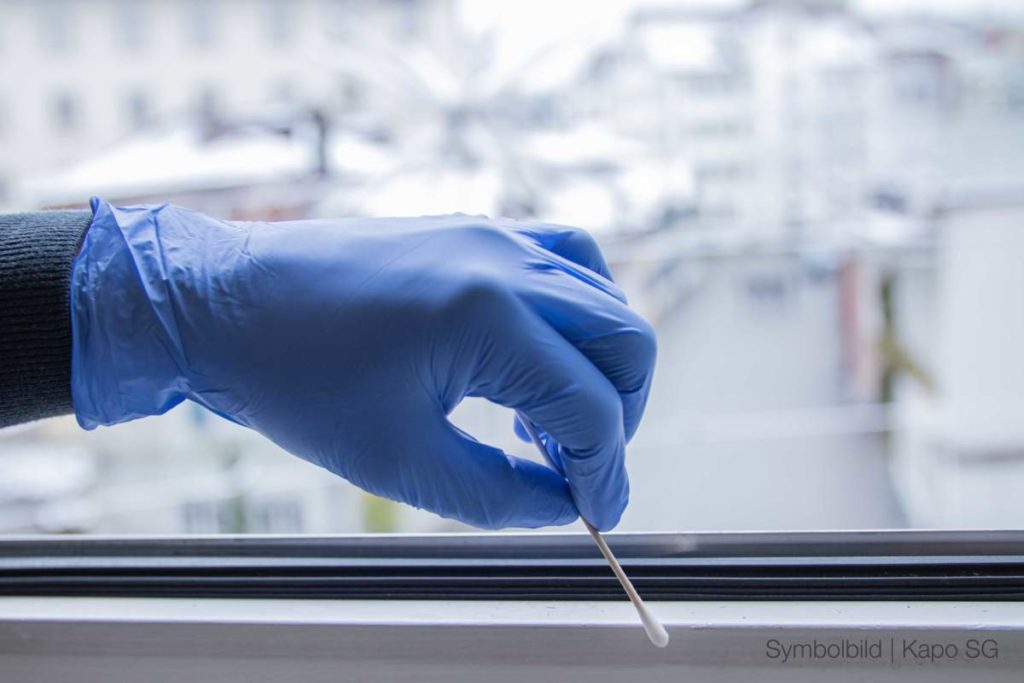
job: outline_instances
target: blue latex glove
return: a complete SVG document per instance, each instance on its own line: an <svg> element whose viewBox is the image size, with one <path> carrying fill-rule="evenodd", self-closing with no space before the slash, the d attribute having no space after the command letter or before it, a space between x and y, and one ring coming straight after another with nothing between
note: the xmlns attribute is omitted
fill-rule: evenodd
<svg viewBox="0 0 1024 683"><path fill-rule="evenodd" d="M376 494L485 528L567 524L581 514L602 531L616 525L629 498L623 447L639 423L649 389L655 356L654 332L625 302L593 241L582 231L463 216L266 223L224 222L174 206L115 207L93 199L94 220L73 267L71 291L73 332L72 396L78 422L87 429L165 412L186 398L269 437L281 447ZM565 477L540 464L512 457L459 431L445 417L466 396L481 396L521 412L545 431L565 470Z"/></svg>

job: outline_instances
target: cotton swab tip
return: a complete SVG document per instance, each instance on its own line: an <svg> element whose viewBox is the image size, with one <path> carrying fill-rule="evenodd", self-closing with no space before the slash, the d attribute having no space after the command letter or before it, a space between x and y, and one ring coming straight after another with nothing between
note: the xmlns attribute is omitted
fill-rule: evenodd
<svg viewBox="0 0 1024 683"><path fill-rule="evenodd" d="M641 603L637 608L643 627L651 643L659 648L665 648L669 643L670 637L667 631L660 621Z"/></svg>

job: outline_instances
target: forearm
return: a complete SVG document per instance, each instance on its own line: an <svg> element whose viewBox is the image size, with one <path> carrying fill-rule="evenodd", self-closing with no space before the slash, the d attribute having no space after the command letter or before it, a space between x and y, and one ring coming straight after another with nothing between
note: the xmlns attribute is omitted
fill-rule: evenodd
<svg viewBox="0 0 1024 683"><path fill-rule="evenodd" d="M71 325L69 307L69 284L72 262L92 217L90 211L54 211L48 212L0 215L0 428L16 424L72 412L70 384L71 376Z"/></svg>

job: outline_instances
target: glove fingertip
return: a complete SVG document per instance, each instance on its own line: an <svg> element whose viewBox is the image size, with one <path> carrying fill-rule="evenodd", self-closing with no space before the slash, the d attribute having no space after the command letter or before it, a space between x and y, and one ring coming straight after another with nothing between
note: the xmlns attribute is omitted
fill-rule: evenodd
<svg viewBox="0 0 1024 683"><path fill-rule="evenodd" d="M595 509L588 521L599 531L604 532L610 531L618 525L627 506L628 500L623 500L612 505L608 505Z"/></svg>
<svg viewBox="0 0 1024 683"><path fill-rule="evenodd" d="M617 526L628 504L630 492L628 477L624 465L624 444L620 443L617 448L618 454L599 471L582 475L578 474L570 477L574 497L580 514L599 531L607 531Z"/></svg>

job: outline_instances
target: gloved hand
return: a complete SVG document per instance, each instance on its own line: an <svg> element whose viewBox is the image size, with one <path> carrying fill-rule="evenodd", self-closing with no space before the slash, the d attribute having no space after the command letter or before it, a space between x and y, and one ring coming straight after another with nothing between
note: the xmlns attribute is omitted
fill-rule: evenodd
<svg viewBox="0 0 1024 683"><path fill-rule="evenodd" d="M259 431L290 452L334 472L366 490L484 528L570 524L579 514L603 531L616 525L629 498L623 447L638 425L648 395L655 356L654 332L624 301L592 239L573 229L460 216L269 223L224 222L174 206L115 207L94 198L94 219L73 267L71 291L73 342L72 398L78 421L86 430L164 412L188 398L229 419ZM482 396L523 413L549 435L566 475L480 443L452 425L445 417L465 396Z"/></svg>

